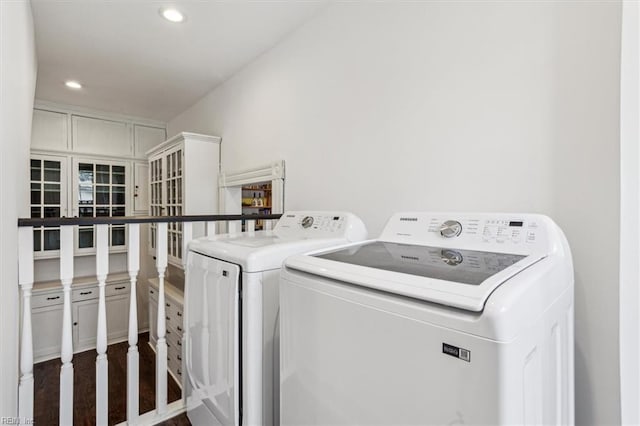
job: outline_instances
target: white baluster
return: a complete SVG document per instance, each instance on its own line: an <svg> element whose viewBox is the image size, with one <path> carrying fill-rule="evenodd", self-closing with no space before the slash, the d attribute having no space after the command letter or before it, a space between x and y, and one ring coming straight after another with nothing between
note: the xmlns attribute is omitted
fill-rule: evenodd
<svg viewBox="0 0 640 426"><path fill-rule="evenodd" d="M140 225L132 223L128 227L128 268L131 284L129 314L129 332L128 337L129 347L127 357L127 422L130 426L136 423L139 415L139 357L137 344L138 340L137 294L136 286L140 263L139 249L140 245Z"/></svg>
<svg viewBox="0 0 640 426"><path fill-rule="evenodd" d="M241 221L229 221L228 224L228 233L232 234L237 233L239 233L241 230Z"/></svg>
<svg viewBox="0 0 640 426"><path fill-rule="evenodd" d="M33 253L33 227L22 227L18 229L19 271L19 284L22 291L23 310L22 313L22 330L20 354L20 375L18 402L18 414L20 418L33 419L33 413L34 388L33 367L33 350L31 316L31 290L33 286L34 276Z"/></svg>
<svg viewBox="0 0 640 426"><path fill-rule="evenodd" d="M206 235L207 237L211 237L215 235L216 233L216 222L212 221L210 222L206 222Z"/></svg>
<svg viewBox="0 0 640 426"><path fill-rule="evenodd" d="M59 424L64 425L69 425L73 424L73 390L74 370L72 362L73 354L72 329L71 292L71 287L73 279L74 246L72 226L62 226L60 229L60 279L63 287L64 301L62 331L61 357L62 365L60 372L60 393Z"/></svg>
<svg viewBox="0 0 640 426"><path fill-rule="evenodd" d="M183 251L182 249L183 256L182 263L185 277L184 296L184 301L188 300L189 285L187 285L190 273L188 266L188 260L189 256L188 249L188 244L193 238L193 222L183 222ZM185 360L185 349L188 336L188 324L187 309L184 309L185 303L183 306L183 314L181 326L183 330L181 353L181 359ZM186 384L187 374L185 371L184 364L181 360L180 370L182 371L182 389L186 391ZM209 222L207 225L207 231L208 233L211 225L215 234L215 222ZM187 400L187 394L183 390L182 395L182 399L186 405Z"/></svg>
<svg viewBox="0 0 640 426"><path fill-rule="evenodd" d="M156 413L161 414L165 412L167 408L167 346L165 337L166 331L166 324L164 284L164 276L167 265L167 222L157 223L156 267L158 272L159 284L157 324L156 361Z"/></svg>
<svg viewBox="0 0 640 426"><path fill-rule="evenodd" d="M247 220L246 223L246 231L250 233L255 233L256 220Z"/></svg>
<svg viewBox="0 0 640 426"><path fill-rule="evenodd" d="M107 335L106 312L105 290L106 280L108 274L109 250L109 225L100 224L96 226L96 273L98 281L99 291L99 296L96 349L98 354L96 360L96 423L98 426L107 425L108 419L108 364L106 352L107 348Z"/></svg>

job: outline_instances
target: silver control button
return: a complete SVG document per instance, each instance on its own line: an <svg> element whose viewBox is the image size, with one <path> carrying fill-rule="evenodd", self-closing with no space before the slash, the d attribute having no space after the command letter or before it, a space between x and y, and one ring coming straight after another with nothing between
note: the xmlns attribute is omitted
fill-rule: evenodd
<svg viewBox="0 0 640 426"><path fill-rule="evenodd" d="M314 222L314 218L310 216L307 216L303 218L301 222L301 226L306 229L312 226Z"/></svg>
<svg viewBox="0 0 640 426"><path fill-rule="evenodd" d="M448 238L456 237L460 235L462 231L462 226L460 222L452 220L448 220L441 224L440 229L440 233L443 237Z"/></svg>

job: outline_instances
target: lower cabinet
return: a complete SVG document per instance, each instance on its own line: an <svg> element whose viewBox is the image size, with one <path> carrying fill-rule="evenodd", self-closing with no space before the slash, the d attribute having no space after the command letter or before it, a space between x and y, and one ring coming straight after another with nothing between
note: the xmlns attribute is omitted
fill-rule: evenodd
<svg viewBox="0 0 640 426"><path fill-rule="evenodd" d="M60 357L63 314L63 292L60 287L53 289L38 289L35 284L32 299L32 319L34 362L38 362ZM73 348L75 353L96 348L96 344L99 298L99 291L97 282L89 283L81 279L84 283L79 286L73 285L71 295L72 330ZM106 284L105 291L105 299L107 323L107 338L109 344L125 340L128 335L129 297L130 282L126 281L111 281Z"/></svg>
<svg viewBox="0 0 640 426"><path fill-rule="evenodd" d="M183 345L182 339L183 333L183 293L169 282L165 280L165 314L167 354L168 368L170 373L178 384L182 387L183 364L182 366L183 353L182 349ZM154 350L156 349L157 337L157 332L158 290L158 279L150 279L149 284L149 320L150 328L149 343Z"/></svg>

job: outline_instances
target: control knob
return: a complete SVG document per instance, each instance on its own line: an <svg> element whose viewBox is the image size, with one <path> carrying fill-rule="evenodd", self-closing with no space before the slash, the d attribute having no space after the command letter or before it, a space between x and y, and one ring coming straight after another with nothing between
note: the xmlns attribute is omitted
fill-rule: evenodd
<svg viewBox="0 0 640 426"><path fill-rule="evenodd" d="M310 216L307 216L303 218L301 222L301 226L305 229L306 229L312 226L314 222L314 218Z"/></svg>
<svg viewBox="0 0 640 426"><path fill-rule="evenodd" d="M462 226L460 222L453 220L448 220L441 224L440 229L440 233L443 237L448 238L456 237L460 235L462 231Z"/></svg>

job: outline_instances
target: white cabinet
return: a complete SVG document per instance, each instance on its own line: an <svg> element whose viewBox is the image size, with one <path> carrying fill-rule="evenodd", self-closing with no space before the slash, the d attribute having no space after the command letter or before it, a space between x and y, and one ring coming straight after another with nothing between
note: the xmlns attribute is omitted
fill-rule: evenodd
<svg viewBox="0 0 640 426"><path fill-rule="evenodd" d="M32 155L30 161L30 218L60 217L67 216L67 165L68 161L67 157L52 155ZM36 227L34 231L34 253L37 258L56 256L59 254L60 240L60 232L59 227Z"/></svg>
<svg viewBox="0 0 640 426"><path fill-rule="evenodd" d="M97 327L98 305L98 299L93 299L73 303L72 307L73 317L73 334L74 352L87 350L95 347L96 343Z"/></svg>
<svg viewBox="0 0 640 426"><path fill-rule="evenodd" d="M58 282L38 283L34 286L32 301L32 322L34 353L35 362L60 357L63 311L63 292ZM72 330L73 348L76 353L95 348L96 344L99 295L99 289L94 277L78 278L73 285L71 295ZM105 289L105 298L107 321L107 336L109 344L125 340L128 336L128 320L130 283L126 278L126 274L120 274L108 280Z"/></svg>
<svg viewBox="0 0 640 426"><path fill-rule="evenodd" d="M137 158L146 158L146 153L153 148L166 140L166 132L164 128L152 127L140 125L134 125L134 156Z"/></svg>
<svg viewBox="0 0 640 426"><path fill-rule="evenodd" d="M203 135L191 133L181 133L161 144L149 152L150 216L209 215L218 213L218 181L220 153L220 137ZM168 246L169 262L181 268L182 250L182 223L170 223L168 227ZM205 235L204 223L193 223L193 238ZM151 249L155 248L154 232L151 232ZM153 225L151 230L156 231Z"/></svg>
<svg viewBox="0 0 640 426"><path fill-rule="evenodd" d="M107 155L113 157L130 157L133 153L131 133L131 128L129 123L120 121L112 121L95 118L73 115L71 119L72 123L72 147L74 151L84 153L90 153L96 155Z"/></svg>
<svg viewBox="0 0 640 426"><path fill-rule="evenodd" d="M183 344L182 340L183 332L183 292L178 289L169 282L165 280L165 313L166 329L167 357L169 371L179 385L181 385L183 370L182 365L183 353L182 348ZM158 278L149 280L149 314L150 328L149 343L154 350L157 340Z"/></svg>
<svg viewBox="0 0 640 426"><path fill-rule="evenodd" d="M73 163L74 171L73 212L74 216L85 217L121 217L126 216L129 210L127 201L130 182L130 168L128 162L87 158L74 158ZM95 252L95 226L79 226L76 230L76 254L91 254ZM126 227L122 225L110 225L109 243L113 252L126 250Z"/></svg>
<svg viewBox="0 0 640 426"><path fill-rule="evenodd" d="M133 214L149 214L149 167L148 163L134 163L134 179L133 202Z"/></svg>
<svg viewBox="0 0 640 426"><path fill-rule="evenodd" d="M68 119L67 114L45 110L38 109L34 109L32 124L32 133L31 148L35 149L57 151L65 151L69 148L68 139Z"/></svg>
<svg viewBox="0 0 640 426"><path fill-rule="evenodd" d="M60 355L61 347L61 328L63 316L63 298L61 290L40 292L34 291L32 298L32 322L33 342L34 358L36 361L40 359L49 359Z"/></svg>

